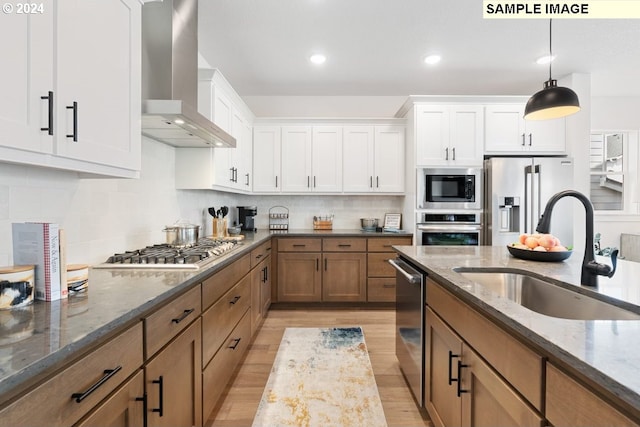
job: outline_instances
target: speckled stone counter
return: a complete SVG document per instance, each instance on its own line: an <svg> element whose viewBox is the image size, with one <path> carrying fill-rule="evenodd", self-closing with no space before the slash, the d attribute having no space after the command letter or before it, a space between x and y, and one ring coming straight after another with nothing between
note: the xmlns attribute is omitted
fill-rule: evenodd
<svg viewBox="0 0 640 427"><path fill-rule="evenodd" d="M400 255L422 269L435 280L470 305L531 342L545 353L550 359L571 367L590 380L610 391L640 413L640 320L570 320L551 317L539 314L494 293L454 271L455 267L507 268L530 272L555 283L618 305L640 314L640 263L618 260L618 269L613 278L599 277L599 288L587 288L579 285L582 254L576 253L566 262L550 263L521 260L511 257L505 247L476 247L396 246ZM597 261L610 264L610 258L597 257Z"/></svg>
<svg viewBox="0 0 640 427"><path fill-rule="evenodd" d="M22 310L0 311L0 405L67 363L90 351L111 337L143 318L147 314L242 256L271 237L288 236L359 236L380 237L388 235L407 235L407 233L380 233L357 230L333 230L325 231L303 230L292 230L287 233L271 233L267 231L248 233L239 248L217 259L201 270L121 269L90 269L88 291L63 301L47 302L38 301Z"/></svg>

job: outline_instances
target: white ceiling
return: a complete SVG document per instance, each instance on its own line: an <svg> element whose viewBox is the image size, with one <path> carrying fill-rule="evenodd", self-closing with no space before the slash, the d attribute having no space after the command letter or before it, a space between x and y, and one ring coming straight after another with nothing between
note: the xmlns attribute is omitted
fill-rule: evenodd
<svg viewBox="0 0 640 427"><path fill-rule="evenodd" d="M482 0L199 0L199 52L211 66L219 69L241 96L345 95L527 95L539 90L548 76L548 66L537 65L534 60L549 52L549 20L496 20L482 19ZM591 75L592 95L640 96L640 20L616 20L558 19L553 21L553 50L557 58L553 65L553 77L559 79L571 73L587 73ZM444 58L436 67L421 62L426 55L437 51ZM327 62L319 67L311 64L307 57L316 52L327 54Z"/></svg>

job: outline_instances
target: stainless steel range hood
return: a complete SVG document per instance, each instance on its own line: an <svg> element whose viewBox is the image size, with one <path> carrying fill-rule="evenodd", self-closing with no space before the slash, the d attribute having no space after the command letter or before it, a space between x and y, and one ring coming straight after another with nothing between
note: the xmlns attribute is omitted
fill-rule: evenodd
<svg viewBox="0 0 640 427"><path fill-rule="evenodd" d="M236 147L236 139L197 111L198 21L197 14L198 0L164 0L160 2L152 2L143 4L142 28L142 134L170 145L178 147Z"/></svg>

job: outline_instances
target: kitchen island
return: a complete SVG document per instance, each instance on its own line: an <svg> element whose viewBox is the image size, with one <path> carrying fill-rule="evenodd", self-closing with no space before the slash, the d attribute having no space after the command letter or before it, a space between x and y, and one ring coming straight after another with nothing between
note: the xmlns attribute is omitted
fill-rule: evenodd
<svg viewBox="0 0 640 427"><path fill-rule="evenodd" d="M399 255L427 274L427 306L436 301L428 298L443 295L453 301L458 301L482 316L474 319L487 319L502 330L539 356L542 392L536 398L528 399L543 418L553 405L549 396L550 388L548 383L545 397L545 371L549 382L549 375L558 367L624 413L634 424L640 420L640 320L571 320L547 316L530 310L507 298L500 296L454 270L459 268L468 269L488 268L520 271L614 304L636 313L640 313L640 264L622 260L618 261L618 270L612 278L600 277L598 288L587 288L579 285L582 254L574 254L566 262L550 263L520 260L510 256L505 247L428 247L403 246L395 248ZM610 259L597 257L599 262L610 263ZM500 371L504 367L496 366L501 375L509 376ZM448 324L457 323L456 319L452 317ZM429 288L437 288L436 292L430 293ZM429 348L424 352L429 359ZM446 312L442 317L450 316Z"/></svg>
<svg viewBox="0 0 640 427"><path fill-rule="evenodd" d="M221 328L232 314L207 314L216 304L211 305L215 298L221 299L227 290L218 292L215 288L232 287L237 281L237 293L231 294L231 302L240 296L242 301L249 301L254 282L264 285L272 275L262 268L272 264L269 260L272 238L347 237L382 238L399 235L395 233L364 232L360 230L332 230L326 231L292 230L287 233L271 233L267 231L248 233L238 248L217 258L203 268L194 270L164 269L90 268L88 291L74 295L67 300L48 302L38 301L22 310L0 311L0 412L42 384L103 347L106 342L113 342L125 332L131 330L132 347L139 346L140 359L133 362L134 367L140 368L143 350L145 360L158 360L158 350L171 346L162 342L152 349L142 338L141 319L150 326L154 320L153 316L175 303L186 298L184 308L195 307L195 313L191 314L179 307L179 315L169 319L167 326L160 326L159 330L165 330L168 325L189 323L198 329L202 311L202 352L212 357L217 347L207 351L206 341L212 334L204 334L205 327ZM198 368L204 372L207 361L203 360ZM145 326L145 337L154 330ZM249 319L253 313L243 316L239 311L238 317ZM242 340L241 347L250 341L250 336ZM66 390L62 393L75 394L78 390ZM94 379L85 379L90 383L100 378L100 374ZM230 270L234 274L227 280L226 275ZM50 425L58 424L58 419L52 419ZM235 307L240 304L231 303L228 307ZM406 237L412 234L399 233ZM188 301L193 296L196 302ZM219 339L224 340L228 332Z"/></svg>

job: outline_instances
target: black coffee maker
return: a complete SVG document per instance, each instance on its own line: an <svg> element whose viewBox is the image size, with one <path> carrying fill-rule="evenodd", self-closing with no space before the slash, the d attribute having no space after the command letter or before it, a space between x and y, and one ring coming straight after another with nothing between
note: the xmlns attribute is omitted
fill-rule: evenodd
<svg viewBox="0 0 640 427"><path fill-rule="evenodd" d="M255 217L257 214L257 206L239 206L238 208L239 212L239 216L238 214L239 221L242 225L241 229L247 231L257 231L255 227Z"/></svg>

